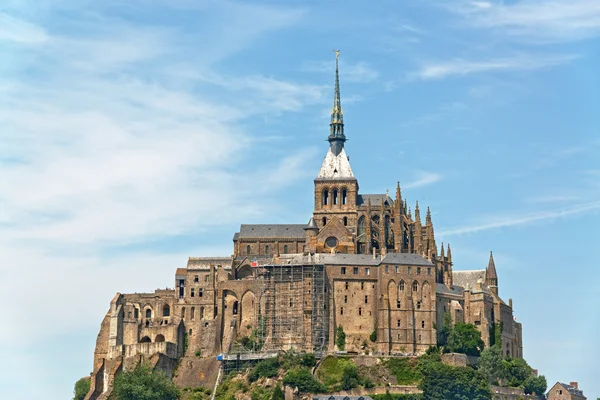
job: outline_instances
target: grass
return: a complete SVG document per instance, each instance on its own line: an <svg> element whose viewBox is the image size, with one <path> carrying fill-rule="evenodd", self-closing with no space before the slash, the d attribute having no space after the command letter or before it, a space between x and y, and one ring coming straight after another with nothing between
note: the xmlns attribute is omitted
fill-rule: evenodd
<svg viewBox="0 0 600 400"><path fill-rule="evenodd" d="M409 385L417 383L421 378L422 375L418 369L419 360L415 358L391 358L384 361L384 364L395 377L399 385Z"/></svg>
<svg viewBox="0 0 600 400"><path fill-rule="evenodd" d="M352 359L344 357L339 357L327 356L322 362L317 370L317 377L330 391L340 384L343 374L344 368L348 366L353 366L355 365Z"/></svg>

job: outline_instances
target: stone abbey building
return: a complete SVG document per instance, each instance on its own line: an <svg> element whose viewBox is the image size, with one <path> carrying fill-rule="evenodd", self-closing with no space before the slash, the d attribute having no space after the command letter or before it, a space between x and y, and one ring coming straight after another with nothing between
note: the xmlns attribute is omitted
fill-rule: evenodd
<svg viewBox="0 0 600 400"><path fill-rule="evenodd" d="M423 353L429 346L436 345L445 314L449 312L454 322L470 322L479 328L486 346L492 342L494 326L500 326L503 354L522 358L522 325L513 319L512 300L506 303L499 297L499 282L492 254L485 269L467 271L454 269L450 246L437 246L430 210L426 209L424 221L417 202L412 213L398 183L395 194L361 194L344 148L346 140L340 96L338 67L336 58L335 89L327 153L314 181L314 211L307 224L272 225L268 224L242 225L233 238L233 255L226 257L190 257L185 267L175 269L174 289L158 290L152 293L116 294L102 322L95 349L91 389L86 399L106 399L110 393L114 374L144 359L172 374L177 363L187 360L227 360L233 357L259 358L277 351L291 349L314 352L319 356L336 351L335 332L340 325L346 334L346 351L391 356Z"/></svg>

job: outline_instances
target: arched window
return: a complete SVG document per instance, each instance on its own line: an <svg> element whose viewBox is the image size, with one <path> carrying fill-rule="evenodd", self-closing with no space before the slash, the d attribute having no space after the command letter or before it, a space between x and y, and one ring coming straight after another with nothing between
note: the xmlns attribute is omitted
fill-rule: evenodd
<svg viewBox="0 0 600 400"><path fill-rule="evenodd" d="M284 254L288 254L288 245L284 245L284 249L283 250Z"/></svg>
<svg viewBox="0 0 600 400"><path fill-rule="evenodd" d="M189 329L189 335L191 336L193 332L192 329Z"/></svg>
<svg viewBox="0 0 600 400"><path fill-rule="evenodd" d="M332 193L333 197L333 204L336 205L338 204L338 190L336 189L334 189Z"/></svg>
<svg viewBox="0 0 600 400"><path fill-rule="evenodd" d="M152 311L149 307L147 310L146 308L145 314L146 318L152 318Z"/></svg>
<svg viewBox="0 0 600 400"><path fill-rule="evenodd" d="M185 314L186 310L185 307L182 307L181 312L181 318L184 318L185 320Z"/></svg>
<svg viewBox="0 0 600 400"><path fill-rule="evenodd" d="M190 315L190 319L193 320L195 319L195 307L192 307L191 310Z"/></svg>
<svg viewBox="0 0 600 400"><path fill-rule="evenodd" d="M233 310L232 314L235 315L239 314L238 313L238 301L235 301L233 304Z"/></svg>
<svg viewBox="0 0 600 400"><path fill-rule="evenodd" d="M165 338L164 335L160 334L156 336L155 341L156 342L165 342Z"/></svg>
<svg viewBox="0 0 600 400"><path fill-rule="evenodd" d="M170 307L168 305L164 305L163 310L163 317L167 317L170 316Z"/></svg>
<svg viewBox="0 0 600 400"><path fill-rule="evenodd" d="M344 189L342 191L342 205L346 205L347 203L347 191L348 190Z"/></svg>
<svg viewBox="0 0 600 400"><path fill-rule="evenodd" d="M200 319L203 319L204 317L204 309L205 311L204 307L201 307L200 310Z"/></svg>
<svg viewBox="0 0 600 400"><path fill-rule="evenodd" d="M344 226L347 226L348 222L348 218L347 217L343 217L343 222Z"/></svg>
<svg viewBox="0 0 600 400"><path fill-rule="evenodd" d="M419 286L417 281L414 281L412 286L412 290L414 293L418 292L418 290Z"/></svg>
<svg viewBox="0 0 600 400"><path fill-rule="evenodd" d="M269 245L266 245L265 248L265 255L269 255Z"/></svg>
<svg viewBox="0 0 600 400"><path fill-rule="evenodd" d="M251 251L251 247L252 246L248 245L246 247L246 254L249 255L250 255Z"/></svg>
<svg viewBox="0 0 600 400"><path fill-rule="evenodd" d="M140 343L150 343L151 341L151 340L148 336L144 336L140 341Z"/></svg>
<svg viewBox="0 0 600 400"><path fill-rule="evenodd" d="M405 283L402 279L402 281L400 281L399 288L400 291L404 291L405 289Z"/></svg>
<svg viewBox="0 0 600 400"><path fill-rule="evenodd" d="M323 200L323 205L328 205L329 201L329 193L327 189L323 191L322 202Z"/></svg>
<svg viewBox="0 0 600 400"><path fill-rule="evenodd" d="M323 216L322 221L323 226L325 226L327 222L327 218L325 216L324 218Z"/></svg>

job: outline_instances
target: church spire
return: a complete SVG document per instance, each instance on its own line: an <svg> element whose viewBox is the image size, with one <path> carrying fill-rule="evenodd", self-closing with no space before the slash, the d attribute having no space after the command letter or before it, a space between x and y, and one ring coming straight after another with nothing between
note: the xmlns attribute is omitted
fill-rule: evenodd
<svg viewBox="0 0 600 400"><path fill-rule="evenodd" d="M339 155L343 148L346 140L344 133L343 112L341 104L339 81L339 72L338 63L340 50L334 50L336 57L336 72L335 79L334 100L331 113L330 132L328 139L332 153L336 156Z"/></svg>
<svg viewBox="0 0 600 400"><path fill-rule="evenodd" d="M486 269L486 283L489 288L498 296L498 278L496 270L492 252L490 250L490 256L487 268Z"/></svg>

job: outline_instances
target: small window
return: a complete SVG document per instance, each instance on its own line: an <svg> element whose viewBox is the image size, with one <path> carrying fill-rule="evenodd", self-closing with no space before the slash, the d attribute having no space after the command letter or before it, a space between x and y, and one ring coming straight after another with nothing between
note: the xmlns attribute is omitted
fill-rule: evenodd
<svg viewBox="0 0 600 400"><path fill-rule="evenodd" d="M360 307L359 306L358 311L359 316L362 316L362 308Z"/></svg>
<svg viewBox="0 0 600 400"><path fill-rule="evenodd" d="M396 304L397 308L401 308L401 301L399 300L398 299Z"/></svg>
<svg viewBox="0 0 600 400"><path fill-rule="evenodd" d="M343 217L343 222L344 226L347 226L348 224L348 219L347 217Z"/></svg>
<svg viewBox="0 0 600 400"><path fill-rule="evenodd" d="M203 297L203 290L204 289L200 288L198 290L198 297Z"/></svg>
<svg viewBox="0 0 600 400"><path fill-rule="evenodd" d="M344 189L342 191L342 204L345 205L347 204L347 191L348 190Z"/></svg>
<svg viewBox="0 0 600 400"><path fill-rule="evenodd" d="M359 271L359 268L358 267L354 267L353 269L353 273L354 275L358 275Z"/></svg>
<svg viewBox="0 0 600 400"><path fill-rule="evenodd" d="M419 282L415 281L414 280L412 288L413 292L417 292L418 290L418 283Z"/></svg>
<svg viewBox="0 0 600 400"><path fill-rule="evenodd" d="M326 217L322 217L322 225L325 226L327 222L327 218Z"/></svg>
<svg viewBox="0 0 600 400"><path fill-rule="evenodd" d="M425 321L422 321L421 326L423 328L425 328Z"/></svg>
<svg viewBox="0 0 600 400"><path fill-rule="evenodd" d="M365 272L368 277L370 274L370 268L365 268Z"/></svg>
<svg viewBox="0 0 600 400"><path fill-rule="evenodd" d="M345 289L348 290L349 288L349 283L347 282L345 282Z"/></svg>
<svg viewBox="0 0 600 400"><path fill-rule="evenodd" d="M329 194L328 190L324 190L323 193L323 198L322 196L323 201L323 205L328 205L329 201Z"/></svg>
<svg viewBox="0 0 600 400"><path fill-rule="evenodd" d="M345 275L346 273L346 267L341 267L341 274Z"/></svg>
<svg viewBox="0 0 600 400"><path fill-rule="evenodd" d="M193 332L192 329L189 329L189 335L191 336Z"/></svg>
<svg viewBox="0 0 600 400"><path fill-rule="evenodd" d="M167 305L166 304L163 308L163 316L165 317L169 317L170 315L170 307Z"/></svg>
<svg viewBox="0 0 600 400"><path fill-rule="evenodd" d="M421 307L421 301L418 301L417 304L417 309L420 309Z"/></svg>
<svg viewBox="0 0 600 400"><path fill-rule="evenodd" d="M201 307L200 310L200 316L199 314L200 319L203 319L204 317L204 311L205 311L204 307Z"/></svg>
<svg viewBox="0 0 600 400"><path fill-rule="evenodd" d="M269 245L266 245L265 248L265 255L269 255Z"/></svg>
<svg viewBox="0 0 600 400"><path fill-rule="evenodd" d="M338 190L336 189L334 189L332 193L333 199L333 205L337 205L338 203Z"/></svg>
<svg viewBox="0 0 600 400"><path fill-rule="evenodd" d="M341 307L340 310L340 315L343 315L344 313L344 307Z"/></svg>
<svg viewBox="0 0 600 400"><path fill-rule="evenodd" d="M417 274L421 274L421 267L417 267Z"/></svg>
<svg viewBox="0 0 600 400"><path fill-rule="evenodd" d="M400 328L401 326L401 321L399 318L397 321L397 327Z"/></svg>
<svg viewBox="0 0 600 400"><path fill-rule="evenodd" d="M135 319L139 318L139 312L138 308L135 308L134 311L134 318L137 318Z"/></svg>
<svg viewBox="0 0 600 400"><path fill-rule="evenodd" d="M399 271L399 267L397 266L395 266L395 273L398 273Z"/></svg>
<svg viewBox="0 0 600 400"><path fill-rule="evenodd" d="M431 268L427 268L427 275L431 275Z"/></svg>
<svg viewBox="0 0 600 400"><path fill-rule="evenodd" d="M209 282L210 277L211 276L207 274L205 277L205 282Z"/></svg>
<svg viewBox="0 0 600 400"><path fill-rule="evenodd" d="M411 274L412 267L411 269L410 265L407 270L407 273L410 274Z"/></svg>
<svg viewBox="0 0 600 400"><path fill-rule="evenodd" d="M152 318L152 313L151 309L146 309L145 314L147 319L148 318Z"/></svg>
<svg viewBox="0 0 600 400"><path fill-rule="evenodd" d="M246 254L249 255L251 254L251 247L252 246L248 245L246 247Z"/></svg>
<svg viewBox="0 0 600 400"><path fill-rule="evenodd" d="M348 301L348 297L346 294L344 297L344 302L346 305Z"/></svg>
<svg viewBox="0 0 600 400"><path fill-rule="evenodd" d="M401 281L399 285L399 289L400 291L404 291L405 289L405 282L403 281Z"/></svg>
<svg viewBox="0 0 600 400"><path fill-rule="evenodd" d="M196 289L192 288L190 290L190 295L191 297L195 297L195 290Z"/></svg>
<svg viewBox="0 0 600 400"><path fill-rule="evenodd" d="M199 282L199 277L200 276L196 275L194 277L194 282Z"/></svg>
<svg viewBox="0 0 600 400"><path fill-rule="evenodd" d="M288 254L288 245L284 245L283 252L284 254Z"/></svg>
<svg viewBox="0 0 600 400"><path fill-rule="evenodd" d="M128 317L131 318L132 317L132 313L130 310L128 313Z"/></svg>
<svg viewBox="0 0 600 400"><path fill-rule="evenodd" d="M364 290L364 282L361 282L361 290Z"/></svg>
<svg viewBox="0 0 600 400"><path fill-rule="evenodd" d="M385 268L385 273L388 273L389 271L389 266L386 265Z"/></svg>
<svg viewBox="0 0 600 400"><path fill-rule="evenodd" d="M195 319L195 307L192 307L190 313L190 319L193 320Z"/></svg>
<svg viewBox="0 0 600 400"><path fill-rule="evenodd" d="M181 318L184 318L185 320L185 314L186 310L185 307L182 307L181 312Z"/></svg>
<svg viewBox="0 0 600 400"><path fill-rule="evenodd" d="M368 304L368 297L369 296L365 295L365 304Z"/></svg>
<svg viewBox="0 0 600 400"><path fill-rule="evenodd" d="M290 299L289 302L289 306L290 308L293 307L293 299Z"/></svg>

